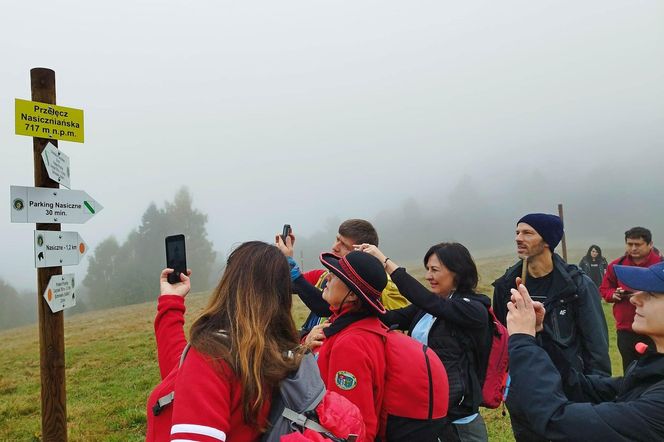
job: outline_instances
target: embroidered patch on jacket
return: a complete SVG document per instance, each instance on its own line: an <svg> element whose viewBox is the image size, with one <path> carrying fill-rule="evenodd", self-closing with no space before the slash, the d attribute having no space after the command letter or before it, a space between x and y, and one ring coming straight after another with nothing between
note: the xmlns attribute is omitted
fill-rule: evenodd
<svg viewBox="0 0 664 442"><path fill-rule="evenodd" d="M357 386L357 380L355 376L351 373L346 371L338 371L335 376L335 382L338 387L343 390L351 390Z"/></svg>

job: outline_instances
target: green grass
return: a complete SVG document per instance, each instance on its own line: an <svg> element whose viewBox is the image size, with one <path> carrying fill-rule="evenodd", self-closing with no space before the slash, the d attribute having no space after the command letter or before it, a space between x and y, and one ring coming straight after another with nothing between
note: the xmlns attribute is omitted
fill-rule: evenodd
<svg viewBox="0 0 664 442"><path fill-rule="evenodd" d="M156 310L156 302L148 303L71 316L65 320L66 376L68 433L70 441L140 441L144 439L146 424L146 400L151 390L160 380L153 331L153 320ZM41 433L40 377L39 368L39 346L36 324L1 332L2 351L0 355L0 441L39 441ZM479 291L491 295L490 283L514 261L513 257L477 259L481 275ZM512 441L509 418L502 415L502 409L481 411L487 423L490 441ZM611 337L610 349L614 375L622 372L615 341L614 323L609 305L604 305ZM188 297L187 325L206 303L207 294L193 294ZM293 314L297 324L302 323L307 313L306 308L297 299ZM421 266L409 266L416 277L423 277Z"/></svg>

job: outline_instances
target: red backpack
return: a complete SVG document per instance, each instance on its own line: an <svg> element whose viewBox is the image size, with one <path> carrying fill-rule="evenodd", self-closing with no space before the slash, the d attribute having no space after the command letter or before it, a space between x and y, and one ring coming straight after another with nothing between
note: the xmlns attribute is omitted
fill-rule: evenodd
<svg viewBox="0 0 664 442"><path fill-rule="evenodd" d="M449 389L446 371L438 356L427 346L406 335L390 330L380 336L385 338L386 372L384 395L381 409L379 435L381 441L393 442L418 441L422 442L437 441L446 422L449 398Z"/></svg>
<svg viewBox="0 0 664 442"><path fill-rule="evenodd" d="M261 437L260 442L302 442L306 441L323 442L352 442L365 440L365 430L363 418L357 406L347 399L335 392L327 391L322 381L314 355L307 352L297 370L282 380L273 397L268 418L268 429ZM167 395L160 397L152 409L154 416L159 416L164 408L171 406L175 399L174 391L170 391ZM182 352L178 367L173 370L179 370L184 362L191 345L189 342Z"/></svg>
<svg viewBox="0 0 664 442"><path fill-rule="evenodd" d="M508 373L508 333L506 327L501 323L496 318L492 308L489 308L489 332L491 343L486 359L486 364L483 364L484 369L484 373L479 373L480 379L482 383L482 406L488 408L498 408L503 401Z"/></svg>

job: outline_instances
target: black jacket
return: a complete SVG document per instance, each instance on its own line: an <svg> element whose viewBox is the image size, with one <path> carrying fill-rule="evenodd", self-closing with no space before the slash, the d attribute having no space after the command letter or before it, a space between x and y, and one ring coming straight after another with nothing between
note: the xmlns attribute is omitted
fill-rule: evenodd
<svg viewBox="0 0 664 442"><path fill-rule="evenodd" d="M593 271L592 263L593 265L592 259L587 256L584 256L579 263L579 267L591 278L597 287L601 285L603 277L608 267L608 262L604 257L600 257L597 262L598 267L596 272Z"/></svg>
<svg viewBox="0 0 664 442"><path fill-rule="evenodd" d="M482 399L481 386L478 376L478 361L485 359L488 352L489 335L488 308L491 302L487 296L473 293L455 293L447 299L434 295L402 268L398 268L390 275L402 295L408 299L412 304L406 307L390 311L378 317L388 326L395 326L401 330L407 330L410 334L417 323L427 312L436 318L428 334L428 345L439 357L445 367L448 377L450 401L448 415L450 421L476 413Z"/></svg>
<svg viewBox="0 0 664 442"><path fill-rule="evenodd" d="M601 305L601 298L593 281L576 266L565 263L555 252L553 258L553 283L544 305L546 310L543 332L538 335L544 345L554 341L572 367L586 374L611 375L611 366L608 351L608 333L606 321ZM493 309L498 320L506 325L507 304L511 298L510 289L515 287L515 278L521 275L522 261L506 271L505 275L494 281Z"/></svg>
<svg viewBox="0 0 664 442"><path fill-rule="evenodd" d="M510 373L511 381L507 399L507 404L511 414L523 417L532 431L549 440L581 441L638 441L651 442L664 440L664 354L651 352L631 364L624 377L611 378L606 376L584 375L565 364L564 358L559 358L555 365L547 353L538 345L533 337L525 334L514 334L509 340Z"/></svg>
<svg viewBox="0 0 664 442"><path fill-rule="evenodd" d="M316 287L307 281L301 274L296 280L292 282L292 291L299 296L305 305L315 314L321 317L327 317L331 315L330 306L322 297L322 290Z"/></svg>

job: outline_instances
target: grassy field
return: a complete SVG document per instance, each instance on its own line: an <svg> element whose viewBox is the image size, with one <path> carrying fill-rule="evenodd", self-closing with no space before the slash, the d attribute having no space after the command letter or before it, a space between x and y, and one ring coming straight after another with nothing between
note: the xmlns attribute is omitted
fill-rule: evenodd
<svg viewBox="0 0 664 442"><path fill-rule="evenodd" d="M66 368L68 432L70 441L139 441L144 439L146 424L146 397L159 380L152 324L157 304L153 302L72 316L65 321ZM0 354L0 441L39 441L41 432L40 403L39 347L36 324L0 332L2 347ZM492 294L490 283L506 269L515 258L511 257L477 259L481 273L480 292ZM482 410L488 426L491 441L512 441L508 417L500 410ZM614 373L621 373L620 359L616 349L613 317L609 306L605 305L611 340L611 355ZM187 325L202 308L207 298L207 294L193 294L188 297ZM306 315L306 308L298 301L294 313L297 325L301 323ZM424 270L413 265L411 273L421 278Z"/></svg>

